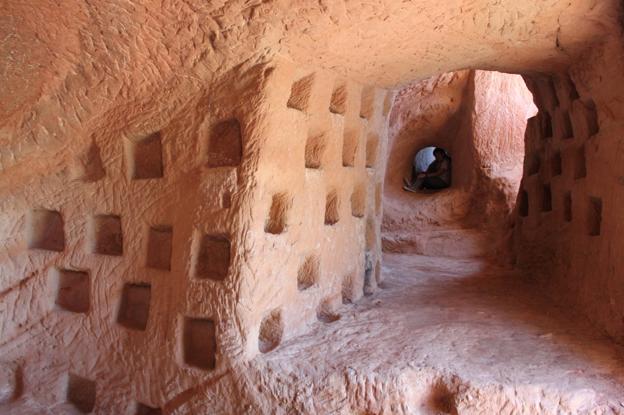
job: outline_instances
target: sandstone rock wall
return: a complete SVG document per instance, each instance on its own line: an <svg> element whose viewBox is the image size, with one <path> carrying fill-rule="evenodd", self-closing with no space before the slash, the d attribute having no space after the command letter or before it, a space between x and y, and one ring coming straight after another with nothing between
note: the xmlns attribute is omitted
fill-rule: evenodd
<svg viewBox="0 0 624 415"><path fill-rule="evenodd" d="M2 410L11 413L69 413L77 407L84 412L107 413L132 413L140 407L160 408L179 393L211 377L223 376L231 355L242 347L232 299L238 289L238 271L246 262L240 245L246 234L240 220L245 204L248 183L254 171L253 148L262 135L266 109L262 67L247 71L233 72L206 88L198 90L184 101L157 101L128 115L127 123L115 118L88 136L75 136L77 150L69 149L65 168L39 176L2 199L2 233L5 237L2 255L2 282L2 361L17 362L21 392Z"/></svg>
<svg viewBox="0 0 624 415"><path fill-rule="evenodd" d="M284 340L306 331L309 322L332 318L334 305L373 291L380 280L380 234L382 181L386 148L387 92L339 78L327 71L299 69L283 59L235 71L200 90L179 106L156 103L143 114L135 113L130 122L99 129L90 136L79 137L65 168L20 187L2 199L4 241L0 269L3 276L1 293L2 387L8 391L2 411L10 413L66 413L76 410L99 413L127 413L152 409L180 410L196 388L217 382L209 396L242 387L230 385L232 368L261 352L269 352ZM235 411L235 398L214 406L220 414Z"/></svg>
<svg viewBox="0 0 624 415"><path fill-rule="evenodd" d="M380 89L460 68L477 67L532 73L562 70L581 56L590 63L576 65L570 73L581 98L553 105L544 91L540 108L551 112L555 132L570 130L558 107L572 106L573 145L561 147L563 181L571 197L560 200L557 179L542 183L554 144L527 145L544 159L529 158L520 206L528 212L517 224L518 265L551 273L555 293L579 306L617 337L622 331L619 199L618 135L621 130L618 81L621 51L612 29L619 26L616 0L546 1L405 2L313 1L292 2L173 0L164 2L142 1L8 1L0 4L0 239L0 412L24 414L84 412L107 413L237 413L254 407L238 398L258 385L246 378L245 361L304 331L311 320L332 321L334 305L372 291L381 277L379 258L383 181L387 152L385 121L392 97ZM549 182L553 212L538 213ZM572 211L572 226L552 220L560 211ZM607 34L613 44L579 55ZM452 204L453 215L463 213L469 201ZM267 387L287 388L289 383L276 381ZM531 128L542 128L540 117ZM457 112L459 101L446 114Z"/></svg>
<svg viewBox="0 0 624 415"><path fill-rule="evenodd" d="M528 121L524 175L517 205L517 218L515 234L518 265L530 271L549 289L553 297L566 304L572 304L618 340L624 338L624 298L622 262L619 252L622 239L620 209L622 196L621 171L621 135L624 128L619 101L622 93L621 76L615 68L622 66L622 49L618 39L612 38L590 51L567 73L528 77L528 82L536 98L535 102L540 110L537 116Z"/></svg>
<svg viewBox="0 0 624 415"><path fill-rule="evenodd" d="M265 138L258 149L257 170L251 187L248 232L244 243L247 261L241 273L241 290L238 308L242 325L249 328L246 350L249 358L257 353L270 351L283 340L305 331L307 323L328 317L338 303L355 301L366 291L373 291L381 277L380 256L381 195L386 149L386 91L360 85L325 71L297 68L280 60L271 71L267 83L269 109Z"/></svg>

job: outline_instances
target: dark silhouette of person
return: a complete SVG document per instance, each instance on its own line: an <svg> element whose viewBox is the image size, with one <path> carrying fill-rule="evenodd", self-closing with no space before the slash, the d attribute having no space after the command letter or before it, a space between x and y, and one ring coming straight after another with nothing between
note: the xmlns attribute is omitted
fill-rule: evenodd
<svg viewBox="0 0 624 415"><path fill-rule="evenodd" d="M412 192L417 192L426 189L438 190L448 188L451 184L451 159L447 154L443 148L435 148L433 152L435 159L428 167L426 172L418 172L415 161L414 160L411 179L404 178L405 185L402 189Z"/></svg>

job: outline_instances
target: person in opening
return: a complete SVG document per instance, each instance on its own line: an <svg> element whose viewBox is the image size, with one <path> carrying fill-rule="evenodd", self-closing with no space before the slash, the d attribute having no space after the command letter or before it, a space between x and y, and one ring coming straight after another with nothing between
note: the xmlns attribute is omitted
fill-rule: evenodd
<svg viewBox="0 0 624 415"><path fill-rule="evenodd" d="M416 166L416 160L414 160L411 180L407 178L404 179L405 185L403 189L407 191L414 192L427 189L437 190L447 188L451 185L451 159L442 148L436 148L433 152L435 159L428 167L426 172L418 172Z"/></svg>

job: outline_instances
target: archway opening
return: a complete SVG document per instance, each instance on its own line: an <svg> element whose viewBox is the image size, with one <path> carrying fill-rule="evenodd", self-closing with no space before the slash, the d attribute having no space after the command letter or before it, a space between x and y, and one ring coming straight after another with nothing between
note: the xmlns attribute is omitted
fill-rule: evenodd
<svg viewBox="0 0 624 415"><path fill-rule="evenodd" d="M430 165L435 160L434 151L437 147L435 146L428 146L419 150L414 157L414 165L418 172L425 172Z"/></svg>
<svg viewBox="0 0 624 415"><path fill-rule="evenodd" d="M411 171L404 179L405 186L402 189L409 192L437 192L449 188L452 183L451 177L452 173L452 160L447 151L441 147L429 146L419 150L413 157Z"/></svg>
<svg viewBox="0 0 624 415"><path fill-rule="evenodd" d="M382 229L384 251L448 257L496 257L500 262L509 258L509 228L523 172L524 156L524 141L527 119L535 115L536 111L532 95L521 75L487 71L460 71L443 74L407 85L397 93L390 116L388 162L384 190L384 215ZM403 178L415 165L415 170L426 170L433 159L434 147L442 147L452 158L452 186L442 192L407 193L403 188Z"/></svg>

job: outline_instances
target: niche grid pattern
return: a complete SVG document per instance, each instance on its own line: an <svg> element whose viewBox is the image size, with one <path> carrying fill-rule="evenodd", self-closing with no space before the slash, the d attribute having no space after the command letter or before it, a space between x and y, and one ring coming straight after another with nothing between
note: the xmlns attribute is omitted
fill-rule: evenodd
<svg viewBox="0 0 624 415"><path fill-rule="evenodd" d="M205 370L212 370L216 367L217 343L216 323L209 317L183 317L181 342L183 353L181 364ZM163 157L166 142L162 133L158 131L142 139L129 142L124 147L126 176L127 180L156 179L164 178L166 174ZM87 219L88 252L113 257L123 257L129 254L125 248L124 212L96 214ZM66 249L65 226L61 210L32 209L27 216L27 245L29 249L62 252ZM152 284L145 282L134 283L126 282L116 302L118 306L117 322L120 326L140 332L145 331L149 322ZM88 270L57 269L56 276L59 288L55 295L55 302L58 308L74 313L89 313L91 305L91 278ZM145 258L141 262L144 267L167 272L171 270L172 262L174 226L170 224L156 224L144 231ZM95 381L70 372L67 378L67 391L66 402L80 412L89 413L95 409L97 403ZM264 354L278 346L283 336L283 319L281 310L275 309L266 315L260 326L259 348ZM312 74L293 88L293 96L288 106L306 112L313 78ZM242 157L242 152L221 154L210 144L209 149L213 154L209 156L209 162L205 167L238 166ZM348 89L345 83L333 92L332 103L328 111L343 116L347 115ZM359 116L369 122L374 116L375 106L375 92L372 87L363 92ZM318 306L320 320L330 322L338 318L331 312L334 299L324 298ZM344 278L348 283L338 298L342 297L344 302L352 302L356 296L352 287L357 279L353 273ZM317 258L311 258L307 268L311 269L304 278L304 284L317 283L320 265ZM354 217L363 217L367 207L365 186L362 195L357 196L354 211ZM233 136L235 141L242 141L239 121L225 120L228 127L226 136ZM137 413L162 413L160 408L137 401L133 404ZM277 220L280 233L286 230L285 213L284 218ZM229 194L228 201L221 207L228 208L231 203ZM277 211L288 211L288 203L284 203L285 208ZM355 151L359 144L359 131ZM103 169L101 179L107 174ZM228 267L230 259L228 254L227 263Z"/></svg>
<svg viewBox="0 0 624 415"><path fill-rule="evenodd" d="M376 170L381 144L379 136L375 131L366 133L369 124L375 116L376 106L376 90L372 87L361 88L360 105L355 115L365 122L344 122L342 133L342 166L355 168L361 146L362 137L366 137L362 152L364 157L363 169ZM259 329L258 348L261 353L268 353L278 347L283 337L283 311L279 307L267 312L260 323ZM288 212L294 200L285 192L273 194L267 214L264 229L266 233L277 235L287 232ZM313 110L310 104L310 97L314 94L315 76L313 72L293 82L286 107L310 114ZM329 136L327 132L309 133L305 145L305 169L322 169ZM315 255L307 255L301 262L297 275L297 286L300 292L304 292L320 283L320 258ZM349 116L349 89L345 81L335 81L332 91L328 111L345 118ZM368 209L366 183L355 180L349 198L352 217L356 219L364 218ZM338 190L330 187L326 195L324 225L329 226L336 225L340 220L341 202ZM328 324L335 321L340 317L334 311L335 298L326 296L317 306L317 320ZM341 291L336 298L346 304L352 303L357 296L354 289L356 277L353 273L348 273L343 279ZM367 241L368 249L372 249L374 234L372 216L367 222ZM375 214L379 215L381 211L381 183L375 187ZM391 102L386 95L383 108L389 108ZM386 110L383 115L388 115Z"/></svg>
<svg viewBox="0 0 624 415"><path fill-rule="evenodd" d="M519 192L517 212L519 217L524 218L531 216L530 200L535 198L540 202L540 212L549 212L553 210L554 200L559 197L561 212L560 216L562 223L570 223L580 216L573 210L583 207L575 201L573 189L577 183L587 177L587 140L594 140L599 131L598 113L595 104L591 98L581 98L572 80L565 75L554 80L551 76L541 88L533 84L533 91L539 111L537 115L528 121L526 135L527 155L525 159L525 175L523 179L524 187ZM585 223L583 227L589 236L601 235L603 205L602 198L595 196L588 196L583 209L585 213ZM542 177L543 173L541 166L543 156L550 154L548 162L550 177L548 181ZM560 194L552 194L551 180L561 178L561 176L568 178L560 180L563 185ZM541 194L532 194L533 186L525 186L531 180L538 180ZM553 114L555 121L553 125Z"/></svg>
<svg viewBox="0 0 624 415"><path fill-rule="evenodd" d="M26 246L35 256L38 251L46 252L67 253L66 226L62 209L35 208L27 212L25 232ZM92 306L92 278L88 269L68 269L60 267L51 270L55 286L53 303L56 311L76 314L89 314ZM137 140L126 140L123 147L125 159L125 176L129 181L164 178L163 143L161 132L157 132ZM87 235L87 245L77 247L85 252L113 257L123 257L127 254L124 248L124 231L122 214L95 214L87 218L83 232ZM180 363L206 370L213 370L216 366L216 333L214 321L204 318L192 318L185 327L182 338L186 359ZM118 305L116 323L121 327L142 333L147 329L150 313L151 283L125 283L117 300L110 303ZM159 225L148 227L143 240L145 247L143 265L147 268L169 272L171 268L173 245L173 225ZM96 382L88 377L71 372L67 373L65 403L79 413L93 413L97 407ZM240 151L233 156L229 150L228 154L212 156L220 166L240 163ZM161 414L163 409L136 401L135 408L137 414ZM81 177L83 183L88 183L105 178L106 172L101 168L101 176L94 180ZM240 142L240 128L236 119L235 137ZM222 270L229 267L230 256L228 252L226 265L220 264ZM102 156L94 143L90 149L96 148L98 159ZM26 393L20 389L20 394Z"/></svg>

